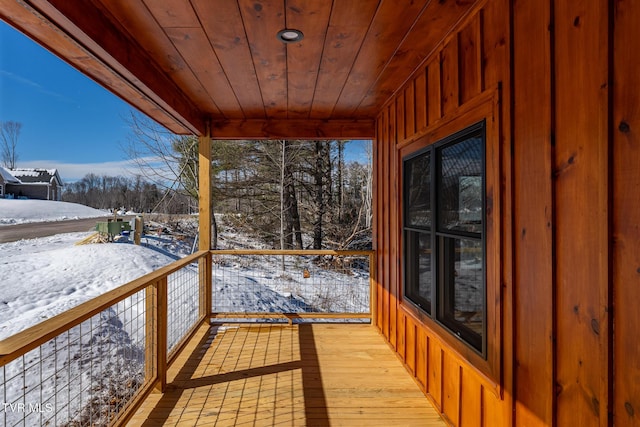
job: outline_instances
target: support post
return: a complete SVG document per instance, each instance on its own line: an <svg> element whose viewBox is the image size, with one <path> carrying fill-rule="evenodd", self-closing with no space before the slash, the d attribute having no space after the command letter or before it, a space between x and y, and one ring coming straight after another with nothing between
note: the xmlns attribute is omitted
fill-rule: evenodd
<svg viewBox="0 0 640 427"><path fill-rule="evenodd" d="M210 124L206 125L206 134L199 137L199 161L198 165L199 193L199 250L204 251L211 251L211 245L212 204L211 195L211 143ZM212 283L211 258L210 254L200 260L199 265L201 282L200 287L201 294L199 312L201 316L209 316L212 311L211 303L212 295Z"/></svg>

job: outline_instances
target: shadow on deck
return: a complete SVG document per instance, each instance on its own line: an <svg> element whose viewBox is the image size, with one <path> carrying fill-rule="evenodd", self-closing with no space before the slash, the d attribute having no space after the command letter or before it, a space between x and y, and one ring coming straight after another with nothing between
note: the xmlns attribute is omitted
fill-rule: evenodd
<svg viewBox="0 0 640 427"><path fill-rule="evenodd" d="M232 325L217 327L202 326L168 371L168 385L165 394L157 393L150 395L129 422L129 426L181 426L200 425L243 426L272 425L319 426L340 425L395 426L400 425L441 426L445 424L376 330L371 325L329 324L302 324L298 325Z"/></svg>

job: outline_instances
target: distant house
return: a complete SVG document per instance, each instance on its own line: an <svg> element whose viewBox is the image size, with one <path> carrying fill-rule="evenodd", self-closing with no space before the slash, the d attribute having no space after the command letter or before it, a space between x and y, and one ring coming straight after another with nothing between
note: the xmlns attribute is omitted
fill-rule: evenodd
<svg viewBox="0 0 640 427"><path fill-rule="evenodd" d="M57 169L48 169L18 168L9 170L5 168L0 167L0 197L5 197L11 195L16 198L22 197L31 199L50 200L60 201L63 184Z"/></svg>
<svg viewBox="0 0 640 427"><path fill-rule="evenodd" d="M0 166L0 198L3 198L6 193L6 186L12 184L21 184L20 180L13 176L11 172L4 167Z"/></svg>

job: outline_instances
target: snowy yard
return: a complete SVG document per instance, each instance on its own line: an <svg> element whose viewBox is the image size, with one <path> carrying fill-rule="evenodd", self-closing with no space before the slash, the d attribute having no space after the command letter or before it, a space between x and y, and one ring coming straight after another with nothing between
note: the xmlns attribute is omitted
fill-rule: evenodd
<svg viewBox="0 0 640 427"><path fill-rule="evenodd" d="M110 215L108 212L73 203L39 200L30 200L4 199L0 198L0 226L28 223L57 221L74 219L103 217Z"/></svg>
<svg viewBox="0 0 640 427"><path fill-rule="evenodd" d="M0 296L0 339L5 338L39 322L63 312L81 303L173 262L174 258L147 247L128 244L102 244L75 246L76 243L92 233L69 233L43 238L0 244L0 282L2 289Z"/></svg>
<svg viewBox="0 0 640 427"><path fill-rule="evenodd" d="M0 407L0 426L11 425L25 415L27 425L31 422L64 425L89 421L95 425L103 425L115 409L112 402L126 402L130 396L121 392L134 393L143 383L145 362L145 293L141 291L37 348L0 369L0 403L35 405L22 412ZM92 233L69 233L43 238L0 244L0 340L32 326L187 255L191 247L191 239L169 234L144 236L142 246L125 243L74 245ZM332 257L303 257L214 255L214 311L286 312L317 311L367 312L369 308L369 273L366 259L351 260L345 264ZM172 348L197 318L199 297L197 264L191 264L168 277L169 313L168 347ZM258 247L257 242L228 228L220 234L223 247ZM59 211L50 208L47 218L77 217L79 212L62 213L62 205ZM6 222L17 223L36 217L30 210Z"/></svg>

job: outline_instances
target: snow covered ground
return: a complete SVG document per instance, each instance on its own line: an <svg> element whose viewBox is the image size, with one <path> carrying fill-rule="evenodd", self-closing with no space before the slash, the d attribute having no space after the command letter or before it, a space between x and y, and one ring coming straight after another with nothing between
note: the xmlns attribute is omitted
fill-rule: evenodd
<svg viewBox="0 0 640 427"><path fill-rule="evenodd" d="M175 258L148 247L129 244L99 244L75 246L75 244L92 233L69 233L42 238L0 244L0 340L67 310L81 303L173 262Z"/></svg>
<svg viewBox="0 0 640 427"><path fill-rule="evenodd" d="M166 224L147 222L153 232L142 237L142 247L129 244L108 244L74 245L91 233L73 233L0 244L0 340L65 311L81 303L157 269L189 254L192 244L192 237L167 233L156 234L155 230L166 229ZM368 310L368 302L356 295L368 298L368 269L350 269L345 273L327 270L317 263L323 261L315 257L286 257L286 268L284 257L262 256L214 256L214 311L250 311L281 312L326 310L359 312ZM77 204L47 201L0 199L0 223L11 224L39 221L47 221L103 215L108 213ZM264 248L261 242L234 229L219 217L220 226L219 247L224 248ZM196 217L184 219L178 226L192 234L197 230ZM346 289L353 297L347 299L342 295L332 295L334 291L344 291L346 282L353 283L353 289ZM340 307L331 307L330 300L341 301ZM187 274L196 275L197 271L188 270Z"/></svg>
<svg viewBox="0 0 640 427"><path fill-rule="evenodd" d="M101 425L106 422L115 400L124 402L130 397L119 393L134 393L144 378L144 291L98 314L88 321L0 369L0 426L23 422L31 424L73 425L77 422ZM36 239L0 244L0 340L16 333L187 255L193 240L180 234L154 232L143 237L141 247L126 243L74 245L92 233L71 233ZM334 311L333 302L340 302L338 311L367 312L369 291L368 269L361 261L345 266L325 257L289 257L284 266L282 257L215 255L214 260L214 310L279 312L286 311ZM195 264L169 277L169 315L168 346L172 347L197 317L198 291L198 270ZM220 240L224 248L260 247L258 242L222 224ZM10 219L17 223L33 217L28 210ZM15 411L5 403L22 404L23 412ZM25 405L35 405L33 410L24 412ZM154 223L152 230L167 229Z"/></svg>
<svg viewBox="0 0 640 427"><path fill-rule="evenodd" d="M56 221L107 216L108 212L73 203L53 201L35 200L7 199L0 199L0 226L27 223Z"/></svg>

